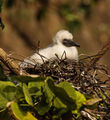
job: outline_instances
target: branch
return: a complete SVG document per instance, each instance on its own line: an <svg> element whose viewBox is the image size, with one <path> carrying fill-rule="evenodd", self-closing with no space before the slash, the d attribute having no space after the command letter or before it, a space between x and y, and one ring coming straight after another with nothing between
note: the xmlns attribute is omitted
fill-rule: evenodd
<svg viewBox="0 0 110 120"><path fill-rule="evenodd" d="M21 75L21 70L17 63L15 63L13 59L9 58L9 57L6 53L1 47L0 50L0 59L11 71L17 75ZM29 76L29 74L25 72L23 72L22 75L27 76Z"/></svg>
<svg viewBox="0 0 110 120"><path fill-rule="evenodd" d="M100 51L91 59L90 64L87 69L87 71L92 68L90 67L93 66L102 58L102 57L110 48L110 42L106 43Z"/></svg>

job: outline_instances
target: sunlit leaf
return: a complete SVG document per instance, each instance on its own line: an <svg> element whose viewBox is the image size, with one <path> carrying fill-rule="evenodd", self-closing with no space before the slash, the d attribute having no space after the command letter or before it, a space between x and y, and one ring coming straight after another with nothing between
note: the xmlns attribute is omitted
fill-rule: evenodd
<svg viewBox="0 0 110 120"><path fill-rule="evenodd" d="M69 96L70 97L74 100L76 96L76 92L75 94L76 90L73 88L72 84L71 84L68 82L61 82L58 86L62 88L66 91Z"/></svg>
<svg viewBox="0 0 110 120"><path fill-rule="evenodd" d="M48 90L47 88L47 92L50 96L49 97L52 101L53 96L55 98L54 101L54 106L59 109L67 108L65 109L69 110L68 109L72 110L70 109L75 109L76 105L75 106L75 101L70 97L63 87L60 86L60 87L55 84L52 79L48 77L46 81L46 83L48 87L47 86Z"/></svg>
<svg viewBox="0 0 110 120"><path fill-rule="evenodd" d="M51 77L47 77L45 83L45 91L46 95L48 98L48 102L51 102L54 96L54 94L52 90L50 89L54 89L54 81ZM49 83L49 81L50 81L50 82Z"/></svg>
<svg viewBox="0 0 110 120"><path fill-rule="evenodd" d="M33 116L30 112L27 112L23 119L24 120L39 120Z"/></svg>
<svg viewBox="0 0 110 120"><path fill-rule="evenodd" d="M26 113L24 110L23 112L22 108L18 105L19 104L15 102L11 104L11 108L12 112L16 119L17 118L19 120L38 120L29 112Z"/></svg>
<svg viewBox="0 0 110 120"><path fill-rule="evenodd" d="M33 82L29 82L28 84L28 88L31 95L35 95L38 96L42 95L42 88L44 88L44 81L45 79L41 77L37 78L37 81Z"/></svg>
<svg viewBox="0 0 110 120"><path fill-rule="evenodd" d="M75 101L76 99L77 110L79 110L85 102L86 100L85 96L79 92L77 91L76 90L76 94Z"/></svg>
<svg viewBox="0 0 110 120"><path fill-rule="evenodd" d="M24 82L23 85L23 90L26 102L30 105L33 106L33 104L32 99L28 90L28 88L26 84Z"/></svg>
<svg viewBox="0 0 110 120"><path fill-rule="evenodd" d="M67 105L66 105L62 102L61 101L57 96L54 100L54 106L58 109L63 109L61 108L66 109L67 109Z"/></svg>
<svg viewBox="0 0 110 120"><path fill-rule="evenodd" d="M21 110L18 104L18 103L15 102L11 104L11 109L15 117L19 120L23 120L24 116L25 116L25 112Z"/></svg>
<svg viewBox="0 0 110 120"><path fill-rule="evenodd" d="M75 90L73 86L71 86L73 85L67 82L61 82L58 86L63 88L67 93L71 99L72 98L74 100L77 107L77 110L81 108L80 107L82 106L82 103L83 105L86 100L85 96L79 92Z"/></svg>
<svg viewBox="0 0 110 120"><path fill-rule="evenodd" d="M51 79L53 81L53 79L49 77L46 78L45 83L44 82L43 83L41 82L40 84L39 82L36 84L38 88L41 89L41 87L43 87L44 91L43 91L41 100L39 101L39 103L37 104L37 107L36 107L39 114L41 115L44 115L45 113L48 112L52 104L51 103L52 103L52 100L54 95L49 88L48 84L47 84L48 79ZM39 84L38 83L39 83ZM45 84L45 85L44 85ZM51 84L52 85L52 84Z"/></svg>
<svg viewBox="0 0 110 120"><path fill-rule="evenodd" d="M75 95L75 90L70 83L66 82L62 82L57 86L59 87L65 90L65 91L70 99L73 101L71 105L71 109L75 108L75 99L74 101ZM56 97L54 101L54 103L55 107L59 109L64 108L68 109L68 104L70 107L69 103L65 104L57 97ZM65 95L65 97L66 97L66 96ZM69 102L69 101L68 100L68 102ZM73 106L72 107L72 105L73 105Z"/></svg>
<svg viewBox="0 0 110 120"><path fill-rule="evenodd" d="M16 96L16 87L13 83L6 81L0 81L0 108L2 108L6 107L6 105L8 102L16 99L15 94Z"/></svg>

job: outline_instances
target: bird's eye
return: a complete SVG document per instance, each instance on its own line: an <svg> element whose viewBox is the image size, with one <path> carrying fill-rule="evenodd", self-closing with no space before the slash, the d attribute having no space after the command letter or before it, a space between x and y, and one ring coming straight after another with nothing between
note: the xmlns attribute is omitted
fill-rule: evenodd
<svg viewBox="0 0 110 120"><path fill-rule="evenodd" d="M63 46L64 45L67 47L71 47L71 41L68 39L63 39L62 44L63 42Z"/></svg>

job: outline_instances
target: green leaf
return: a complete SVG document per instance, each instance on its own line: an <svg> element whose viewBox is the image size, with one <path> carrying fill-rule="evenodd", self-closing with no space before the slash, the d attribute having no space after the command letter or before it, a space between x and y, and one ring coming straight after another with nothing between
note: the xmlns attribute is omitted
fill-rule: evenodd
<svg viewBox="0 0 110 120"><path fill-rule="evenodd" d="M19 120L23 120L24 116L25 116L25 112L21 110L18 104L18 103L15 102L11 104L11 109L15 117Z"/></svg>
<svg viewBox="0 0 110 120"><path fill-rule="evenodd" d="M0 107L1 109L6 107L6 105L8 102L16 99L15 97L16 93L16 86L12 83L7 81L3 82L5 81L0 81Z"/></svg>
<svg viewBox="0 0 110 120"><path fill-rule="evenodd" d="M68 94L63 87L59 86L61 87L58 86L54 83L52 78L48 77L46 80L46 90L48 97L50 100L50 101L54 98L55 98L54 101L54 106L58 109L66 109L68 110L66 111L71 110L76 108L75 102Z"/></svg>
<svg viewBox="0 0 110 120"><path fill-rule="evenodd" d="M47 97L47 102L51 102L54 96L55 96L52 90L53 89L55 88L54 81L51 77L47 77L45 81L45 93Z"/></svg>
<svg viewBox="0 0 110 120"><path fill-rule="evenodd" d="M43 115L48 112L52 104L51 100L52 102L52 97L54 96L51 96L51 90L50 92L47 84L46 81L50 78L52 80L54 79L52 79L49 77L47 77L45 81L44 83L44 81L40 81L35 83L35 85L28 83L31 85L31 88L33 85L35 90L35 86L36 84L37 89L39 89L41 93L42 94L41 99L38 100L40 100L38 104L37 103L37 107L36 107L39 114L42 115Z"/></svg>
<svg viewBox="0 0 110 120"><path fill-rule="evenodd" d="M85 96L79 92L77 90L76 92L76 96L75 101L76 99L77 110L79 110L85 102L86 100Z"/></svg>
<svg viewBox="0 0 110 120"><path fill-rule="evenodd" d="M75 100L76 94L75 92L77 91L73 88L72 84L71 84L68 82L61 82L58 86L62 88L66 91L69 96L70 97L74 100Z"/></svg>
<svg viewBox="0 0 110 120"><path fill-rule="evenodd" d="M23 120L39 120L37 119L29 112L26 112L28 113L24 116Z"/></svg>
<svg viewBox="0 0 110 120"><path fill-rule="evenodd" d="M5 108L7 103L9 102L7 98L5 98L0 92L0 109L1 109Z"/></svg>
<svg viewBox="0 0 110 120"><path fill-rule="evenodd" d="M46 104L46 99L44 95L41 100L38 104L37 107L36 107L39 114L39 115L43 115L48 112L51 106L51 104L47 103Z"/></svg>
<svg viewBox="0 0 110 120"><path fill-rule="evenodd" d="M86 100L85 96L79 92L75 90L73 86L71 86L73 85L67 82L61 82L58 86L64 89L68 95L74 102L74 103L76 106L77 107L73 110L74 109L70 109L68 110L72 110L75 112L73 113L78 113L78 111L82 106L85 102ZM71 105L72 107L72 104ZM58 106L58 105L57 104L57 106Z"/></svg>
<svg viewBox="0 0 110 120"><path fill-rule="evenodd" d="M67 109L67 105L65 105L57 96L54 100L54 105L57 109L61 109L64 108L62 109Z"/></svg>
<svg viewBox="0 0 110 120"><path fill-rule="evenodd" d="M21 86L16 86L17 91L16 95L17 95L16 97L19 101L20 98L24 98L24 95L23 90Z"/></svg>
<svg viewBox="0 0 110 120"><path fill-rule="evenodd" d="M18 103L15 102L11 104L11 108L12 112L16 119L17 118L19 120L38 120L29 112L25 113L22 109L18 104Z"/></svg>
<svg viewBox="0 0 110 120"><path fill-rule="evenodd" d="M25 115L24 111L21 110L18 104L18 103L15 102L11 104L11 108L14 115L17 119L22 120L23 120L24 115Z"/></svg>
<svg viewBox="0 0 110 120"><path fill-rule="evenodd" d="M70 106L68 102L66 105L62 102L61 101L58 97L54 100L54 104L56 108L60 109L61 108L68 108L66 107L71 106L71 109L73 104L73 109L75 106L75 99L74 99L76 95L75 92L75 90L70 83L66 82L62 82L57 86L59 87L65 90L65 91L70 99L73 101L71 105L70 103ZM66 97L66 96L65 95L65 97Z"/></svg>
<svg viewBox="0 0 110 120"><path fill-rule="evenodd" d="M36 79L38 80L34 82L29 82L28 87L30 94L33 95L37 96L37 97L42 95L42 88L44 88L44 78L40 77Z"/></svg>
<svg viewBox="0 0 110 120"><path fill-rule="evenodd" d="M86 100L85 96L79 92L75 90L73 86L71 86L73 85L67 82L61 82L58 86L63 88L65 90L69 97L73 99L74 100L77 107L76 110L79 110L82 106Z"/></svg>
<svg viewBox="0 0 110 120"><path fill-rule="evenodd" d="M26 102L30 105L33 106L33 104L32 99L28 90L28 88L26 84L24 82L23 85L23 90Z"/></svg>

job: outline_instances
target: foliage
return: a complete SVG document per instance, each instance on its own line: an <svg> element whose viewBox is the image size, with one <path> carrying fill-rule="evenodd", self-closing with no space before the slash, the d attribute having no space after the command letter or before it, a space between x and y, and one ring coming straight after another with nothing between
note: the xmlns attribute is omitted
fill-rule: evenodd
<svg viewBox="0 0 110 120"><path fill-rule="evenodd" d="M0 109L3 109L9 101L12 101L14 99L16 91L16 88L14 84L10 82L7 81L3 82L5 81L0 81Z"/></svg>
<svg viewBox="0 0 110 120"><path fill-rule="evenodd" d="M0 86L0 110L4 110L7 108L9 108L10 114L20 120L26 120L30 119L35 120L39 119L40 117L47 118L51 115L51 118L58 118L62 117L62 115L69 113L75 113L79 114L80 111L82 106L84 106L86 99L84 95L75 90L71 83L66 82L62 82L58 84L57 85L51 77L40 77L34 78L23 76L11 76L6 79L3 79L3 81L1 77Z"/></svg>
<svg viewBox="0 0 110 120"><path fill-rule="evenodd" d="M11 108L13 113L17 119L22 120L38 120L29 112L25 113L25 112L21 110L18 104L19 103L14 102L11 104Z"/></svg>
<svg viewBox="0 0 110 120"><path fill-rule="evenodd" d="M11 76L7 78L5 77L7 79L2 79L1 77L0 86L0 110L6 112L4 111L7 107L11 115L20 120L36 120L41 118L44 119L58 119L63 118L63 116L69 113L71 113L73 117L75 114L76 118L79 116L80 116L80 111L84 109L86 107L84 106L89 106L94 104L100 101L99 99L92 99L86 100L85 96L79 92L75 90L75 88L68 82L61 82L58 84L56 84L54 80L50 77L40 77L34 78L26 76Z"/></svg>

